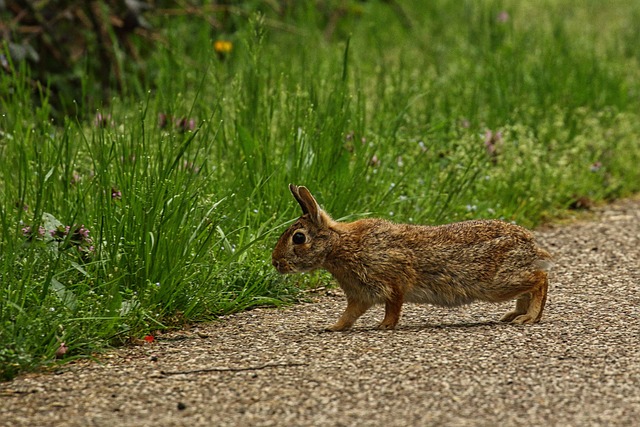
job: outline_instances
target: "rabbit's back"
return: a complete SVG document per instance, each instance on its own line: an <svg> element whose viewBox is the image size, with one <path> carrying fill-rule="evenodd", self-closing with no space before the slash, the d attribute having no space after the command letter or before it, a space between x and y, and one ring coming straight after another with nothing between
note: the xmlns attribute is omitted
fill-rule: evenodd
<svg viewBox="0 0 640 427"><path fill-rule="evenodd" d="M423 226L396 224L381 220L371 219L353 223L349 235L358 238L343 243L342 247L345 251L337 262L351 265L342 265L337 275L353 272L355 276L339 282L353 284L353 291L362 294L370 293L370 300L384 300L392 288L402 286L406 301L449 306L463 305L475 300L496 301L507 301L526 290L529 276L550 266L550 255L538 247L532 234L522 227L497 220L476 220L438 226Z"/></svg>

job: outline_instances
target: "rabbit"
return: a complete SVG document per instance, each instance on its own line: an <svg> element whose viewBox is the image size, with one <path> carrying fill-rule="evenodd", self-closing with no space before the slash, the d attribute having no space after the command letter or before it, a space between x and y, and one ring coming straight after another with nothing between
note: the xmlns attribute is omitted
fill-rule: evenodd
<svg viewBox="0 0 640 427"><path fill-rule="evenodd" d="M281 274L306 272L321 268L331 273L346 295L347 307L336 323L325 330L342 331L351 328L355 321L375 304L385 304L385 315L378 329L394 329L398 323L403 302L423 303L451 307L467 304L475 300L501 302L516 299L515 309L502 317L501 321L519 324L532 324L540 321L546 300L548 285L548 272L553 264L551 255L537 245L531 232L520 226L498 220L472 220L436 226L400 224L381 219L363 219L352 222L339 222L332 219L319 205L306 187L289 185L290 190L302 209L303 215L281 235L272 253L272 264Z"/></svg>

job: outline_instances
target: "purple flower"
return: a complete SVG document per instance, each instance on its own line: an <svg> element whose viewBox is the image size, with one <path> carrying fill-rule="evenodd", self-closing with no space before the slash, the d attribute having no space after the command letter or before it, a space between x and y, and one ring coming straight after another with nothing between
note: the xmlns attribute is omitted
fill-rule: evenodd
<svg viewBox="0 0 640 427"><path fill-rule="evenodd" d="M96 127L103 128L111 126L113 126L113 122L111 114L108 114L104 115L100 112L98 112L95 117L94 120L94 124Z"/></svg>
<svg viewBox="0 0 640 427"><path fill-rule="evenodd" d="M484 144L486 149L487 154L491 157L494 162L498 154L498 150L500 145L502 145L502 135L501 131L494 132L488 129L485 134Z"/></svg>
<svg viewBox="0 0 640 427"><path fill-rule="evenodd" d="M158 113L158 124L159 128L163 129L167 128L172 123L174 127L182 132L193 131L196 127L196 120L192 118L185 118L187 117L177 118L172 117L164 113Z"/></svg>
<svg viewBox="0 0 640 427"><path fill-rule="evenodd" d="M84 239L89 239L89 230L84 227L84 225L82 225L77 229L77 233Z"/></svg>
<svg viewBox="0 0 640 427"><path fill-rule="evenodd" d="M500 11L496 17L496 21L500 23L505 23L509 21L510 17L509 13L506 11Z"/></svg>
<svg viewBox="0 0 640 427"><path fill-rule="evenodd" d="M195 119L190 119L186 118L182 117L184 118L176 119L175 124L175 125L181 132L191 131L195 130L196 126L196 122Z"/></svg>
<svg viewBox="0 0 640 427"><path fill-rule="evenodd" d="M27 210L28 212L29 208L27 204L21 201L16 201L15 203L15 207L19 209L21 209L26 212Z"/></svg>
<svg viewBox="0 0 640 427"><path fill-rule="evenodd" d="M71 228L70 226L64 226L60 225L54 229L50 231L50 235L56 240L61 241L68 235Z"/></svg>
<svg viewBox="0 0 640 427"><path fill-rule="evenodd" d="M88 246L79 246L77 247L80 253L83 254L91 254L95 252L95 247L92 245Z"/></svg>
<svg viewBox="0 0 640 427"><path fill-rule="evenodd" d="M61 342L58 348L57 350L56 348L55 355L56 359L60 359L61 358L67 353L68 349L68 348L65 342Z"/></svg>
<svg viewBox="0 0 640 427"><path fill-rule="evenodd" d="M28 237L30 237L32 233L32 229L31 226L27 226L23 227L21 231L22 231L23 236Z"/></svg>
<svg viewBox="0 0 640 427"><path fill-rule="evenodd" d="M187 171L197 174L200 170L200 168L194 164L194 163L187 160L184 160L183 164L183 168L186 172Z"/></svg>
<svg viewBox="0 0 640 427"><path fill-rule="evenodd" d="M33 228L31 226L27 225L21 229L23 236L27 238L27 240L37 239L38 240L42 240L47 232L43 226L39 226L37 232L34 234Z"/></svg>
<svg viewBox="0 0 640 427"><path fill-rule="evenodd" d="M171 118L164 113L159 113L158 116L158 125L160 129L162 129L166 128L168 123L170 119Z"/></svg>
<svg viewBox="0 0 640 427"><path fill-rule="evenodd" d="M77 171L73 171L72 176L70 181L71 185L75 185L79 182L81 178L78 172Z"/></svg>
<svg viewBox="0 0 640 427"><path fill-rule="evenodd" d="M111 190L111 196L112 200L121 200L122 196L122 195L121 191L114 187L112 187Z"/></svg>

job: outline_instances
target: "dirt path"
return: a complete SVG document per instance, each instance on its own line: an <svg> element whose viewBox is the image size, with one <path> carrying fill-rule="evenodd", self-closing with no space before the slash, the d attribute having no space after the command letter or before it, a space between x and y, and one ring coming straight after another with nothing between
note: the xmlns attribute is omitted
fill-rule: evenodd
<svg viewBox="0 0 640 427"><path fill-rule="evenodd" d="M640 199L624 201L600 210L597 220L537 232L543 245L556 255L557 265L552 274L547 308L541 323L533 326L503 325L497 321L512 305L477 304L454 310L426 306L406 305L399 329L391 333L371 329L382 315L381 306L364 316L349 333L322 333L323 327L335 321L345 304L339 289L318 297L312 302L283 309L261 309L230 316L219 322L164 336L152 344L113 351L101 359L103 363L83 362L66 365L54 374L30 374L0 385L0 426L188 426L311 425L315 426L500 425L638 425L640 414Z"/></svg>

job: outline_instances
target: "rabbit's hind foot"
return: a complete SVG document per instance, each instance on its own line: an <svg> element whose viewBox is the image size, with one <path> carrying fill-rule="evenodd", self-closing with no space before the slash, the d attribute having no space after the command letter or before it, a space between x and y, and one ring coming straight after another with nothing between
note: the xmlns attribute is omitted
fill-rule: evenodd
<svg viewBox="0 0 640 427"><path fill-rule="evenodd" d="M548 285L547 273L543 271L539 271L533 274L535 286L528 292L519 296L516 302L516 309L504 315L500 320L504 322L510 322L516 324L532 324L540 321L546 300Z"/></svg>
<svg viewBox="0 0 640 427"><path fill-rule="evenodd" d="M511 322L520 316L526 314L529 308L531 298L531 294L528 292L519 296L516 302L516 309L504 315L501 319L502 322Z"/></svg>

